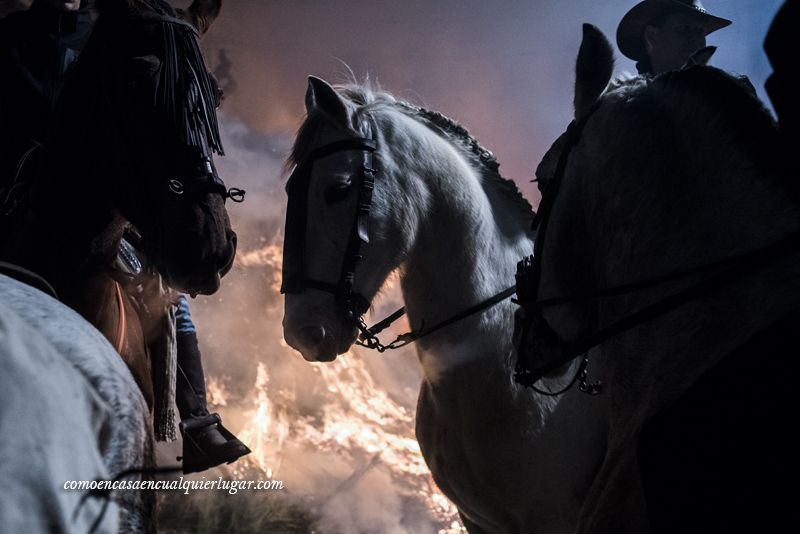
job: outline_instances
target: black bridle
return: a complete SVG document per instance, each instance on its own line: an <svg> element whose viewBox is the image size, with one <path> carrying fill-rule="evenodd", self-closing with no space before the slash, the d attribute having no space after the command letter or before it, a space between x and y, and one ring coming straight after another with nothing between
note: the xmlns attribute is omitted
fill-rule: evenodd
<svg viewBox="0 0 800 534"><path fill-rule="evenodd" d="M219 194L225 202L228 198L237 204L244 201L246 191L240 188L227 188L224 182L217 172L210 154L205 151L198 157L198 162L190 176L181 180L174 178L167 180L167 186L170 192L179 197L196 198L208 194Z"/></svg>
<svg viewBox="0 0 800 534"><path fill-rule="evenodd" d="M228 198L237 203L242 202L246 192L239 188L227 188L213 162L213 153L224 155L216 115L218 99L213 81L206 67L197 41L198 35L196 28L189 23L165 13L147 12L141 14L140 21L148 25L158 25L161 29L164 45L164 54L156 99L156 104L172 117L179 136L186 150L175 158L185 158L188 164L180 174L167 180L163 187L173 195L182 199L193 199L208 194L218 194L225 202ZM114 116L118 114L110 100L108 91L104 86L103 95ZM117 125L117 131L123 130Z"/></svg>
<svg viewBox="0 0 800 534"><path fill-rule="evenodd" d="M179 127L179 133L186 146L194 148L196 152L189 176L169 179L166 187L177 196L196 197L208 194L219 194L225 202L228 198L237 203L244 201L245 191L239 188L227 188L214 167L212 153L224 155L216 115L218 96L215 86L207 70L197 41L198 35L196 28L187 22L169 15L150 13L143 19L147 22L161 25L165 46L162 79L159 85L158 101L174 118ZM193 98L185 98L188 93Z"/></svg>
<svg viewBox="0 0 800 534"><path fill-rule="evenodd" d="M374 182L378 173L373 164L373 154L378 146L374 139L359 137L332 142L312 150L294 170L287 184L287 191L289 198L285 231L282 284L281 293L301 293L310 288L333 294L348 320L357 322L369 308L369 299L353 290L356 265L362 257L361 250L363 245L369 242L369 214L371 210ZM362 163L357 173L354 182L358 189L357 205L349 239L340 270L338 282L330 283L308 277L306 266L306 232L309 184L314 161L342 151L362 151Z"/></svg>

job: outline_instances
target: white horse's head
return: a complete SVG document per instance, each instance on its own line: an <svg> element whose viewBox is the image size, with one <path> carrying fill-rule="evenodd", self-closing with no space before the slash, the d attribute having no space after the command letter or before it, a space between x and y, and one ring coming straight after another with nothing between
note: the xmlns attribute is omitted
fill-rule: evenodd
<svg viewBox="0 0 800 534"><path fill-rule="evenodd" d="M287 184L289 199L284 259L284 291L286 295L284 325L285 340L309 361L330 361L350 348L357 336L356 318L363 313L388 276L401 262L412 243L416 225L414 211L410 206L421 192L402 190L406 181L398 179L396 167L385 154L384 140L369 119L370 103L345 97L320 78L310 77L306 98L307 117L299 132L291 158L297 168ZM377 165L381 174L374 173Z"/></svg>

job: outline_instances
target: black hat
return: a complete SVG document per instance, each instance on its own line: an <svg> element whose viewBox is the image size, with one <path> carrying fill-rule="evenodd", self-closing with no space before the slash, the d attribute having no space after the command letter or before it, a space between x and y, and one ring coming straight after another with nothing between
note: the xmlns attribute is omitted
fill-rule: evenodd
<svg viewBox="0 0 800 534"><path fill-rule="evenodd" d="M675 13L682 13L697 17L702 20L707 29L706 35L732 24L730 20L709 14L703 7L699 0L643 0L626 13L619 25L617 31L617 45L621 52L629 58L638 61L645 59L647 55L643 37L645 27L655 19L664 15Z"/></svg>

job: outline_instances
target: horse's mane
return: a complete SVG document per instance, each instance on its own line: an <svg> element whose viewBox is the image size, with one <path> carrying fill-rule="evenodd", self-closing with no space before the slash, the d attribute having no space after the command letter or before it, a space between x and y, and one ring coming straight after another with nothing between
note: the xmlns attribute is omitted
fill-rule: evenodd
<svg viewBox="0 0 800 534"><path fill-rule="evenodd" d="M512 180L502 177L499 172L499 164L492 152L482 146L466 128L454 120L440 113L397 99L387 92L373 89L369 83L359 84L355 83L336 87L339 93L358 107L355 119L360 134L366 135L369 128L366 118L369 114L382 109L394 110L424 125L458 148L480 172L483 182L493 187L517 207L525 221L531 222L534 216L533 208ZM312 132L318 127L320 117L311 115L302 124L288 161L292 164L298 164L308 150Z"/></svg>
<svg viewBox="0 0 800 534"><path fill-rule="evenodd" d="M711 66L696 66L688 68L669 72L653 77L648 75L616 80L612 83L609 93L611 98L633 102L640 99L651 109L659 109L674 122L681 121L691 121L709 140L717 138L734 152L768 171L761 174L768 180L772 180L800 201L800 185L785 173L787 154L782 152L777 123L756 94L755 90L747 78L731 74ZM709 150L709 147L698 147L699 151Z"/></svg>
<svg viewBox="0 0 800 534"><path fill-rule="evenodd" d="M683 117L702 112L714 117L719 123L714 126L729 133L743 149L754 150L753 155L764 156L774 153L778 133L776 124L769 112L757 97L754 88L746 78L730 74L717 68L706 66L697 66L668 72L656 76L643 75L627 78L619 78L613 81L608 90L617 98L632 99L648 96L667 108L672 116Z"/></svg>

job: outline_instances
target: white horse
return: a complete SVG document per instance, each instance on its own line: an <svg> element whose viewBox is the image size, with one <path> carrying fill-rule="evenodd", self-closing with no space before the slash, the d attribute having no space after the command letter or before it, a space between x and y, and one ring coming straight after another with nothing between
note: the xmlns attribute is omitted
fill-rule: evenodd
<svg viewBox="0 0 800 534"><path fill-rule="evenodd" d="M65 484L70 481L108 480L124 471L149 465L152 461L152 426L144 399L125 364L104 336L75 312L41 291L0 274L0 360L4 363L0 377L0 427L3 438L0 442L0 479L5 484L0 501L0 530L11 532L91 532L146 532L152 530L153 493L123 490L113 492L111 504L98 496L85 497L89 490L66 489Z"/></svg>
<svg viewBox="0 0 800 534"><path fill-rule="evenodd" d="M324 81L311 77L306 98L307 116L293 150L293 161L301 164L314 157L313 165L299 165L309 173L291 180L307 180L307 195L290 183L290 211L287 220L283 284L290 270L301 286L306 279L316 287L286 294L284 325L285 340L309 361L329 361L349 349L356 339L355 325L332 292L346 268L359 196L363 159L371 144L358 138L375 140L374 164L376 173L369 221L359 220L355 228L370 240L358 252L363 258L355 262L353 291L370 301L393 270L399 269L408 318L413 328L435 325L513 285L516 262L532 252L531 209L514 184L498 175L496 161L461 127L443 116L395 100L388 94L353 85L336 91ZM416 433L424 457L440 489L456 504L470 532L532 532L565 534L574 531L583 501L604 455L604 400L572 390L558 397L542 396L515 384L512 377L516 356L512 342L516 306L508 299L418 340L417 349L424 373L418 405ZM541 385L555 389L571 381L576 366L566 365Z"/></svg>

